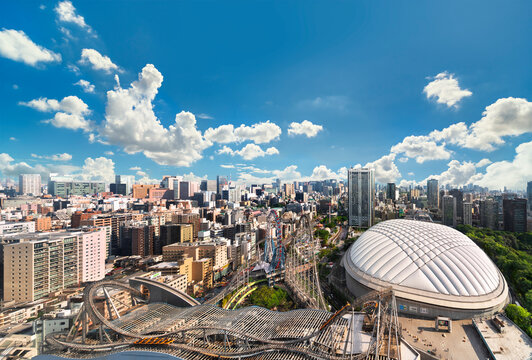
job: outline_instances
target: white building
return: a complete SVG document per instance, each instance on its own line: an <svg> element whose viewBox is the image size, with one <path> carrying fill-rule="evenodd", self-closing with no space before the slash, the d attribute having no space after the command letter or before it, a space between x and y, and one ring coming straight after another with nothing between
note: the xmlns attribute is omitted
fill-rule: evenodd
<svg viewBox="0 0 532 360"><path fill-rule="evenodd" d="M20 233L31 233L35 232L35 222L31 221L32 222L10 222L0 221L0 235L6 235Z"/></svg>
<svg viewBox="0 0 532 360"><path fill-rule="evenodd" d="M78 246L81 271L81 282L89 282L101 280L105 277L105 260L107 256L107 233L105 228L100 228L98 229L91 229L83 230L79 238L79 248Z"/></svg>
<svg viewBox="0 0 532 360"><path fill-rule="evenodd" d="M30 195L39 196L42 194L41 189L41 178L40 174L19 174L19 193L23 195Z"/></svg>
<svg viewBox="0 0 532 360"><path fill-rule="evenodd" d="M456 319L461 319L492 314L502 309L509 301L508 286L501 272L483 251L469 238L453 228L439 224L421 221L396 219L381 222L364 232L348 251L342 260L346 273L347 288L356 297L363 296L372 290L385 291L392 288L396 297L399 312L430 318L438 316L447 316Z"/></svg>

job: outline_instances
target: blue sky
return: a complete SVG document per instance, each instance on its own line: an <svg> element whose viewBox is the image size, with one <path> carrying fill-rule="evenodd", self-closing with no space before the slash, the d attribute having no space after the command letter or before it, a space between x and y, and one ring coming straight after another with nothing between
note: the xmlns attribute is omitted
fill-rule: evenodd
<svg viewBox="0 0 532 360"><path fill-rule="evenodd" d="M189 178L230 174L233 181L266 182L280 176L283 180L341 178L350 166L374 166L379 182L418 183L433 175L445 184L459 186L472 183L495 188L522 189L532 177L531 28L529 16L532 8L530 1L500 2L421 2L417 3L322 1L281 2L75 1L47 2L13 1L0 4L0 127L0 178L24 172L58 172L86 179L112 179L113 174L133 174L146 183L167 174L185 175Z"/></svg>

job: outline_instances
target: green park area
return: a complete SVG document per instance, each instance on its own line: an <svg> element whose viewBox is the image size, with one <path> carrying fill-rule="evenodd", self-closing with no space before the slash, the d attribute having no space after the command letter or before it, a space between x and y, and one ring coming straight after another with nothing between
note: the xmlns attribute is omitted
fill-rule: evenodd
<svg viewBox="0 0 532 360"><path fill-rule="evenodd" d="M532 232L519 233L500 231L482 228L475 228L471 226L460 225L456 228L466 235L476 243L487 254L503 273L518 301L523 306L513 305L509 305L506 309L506 313L508 317L524 330L532 337Z"/></svg>
<svg viewBox="0 0 532 360"><path fill-rule="evenodd" d="M246 302L247 305L255 305L263 307L271 310L282 311L288 311L296 308L294 303L285 289L276 286L272 287L265 285L260 285L259 288L250 294Z"/></svg>

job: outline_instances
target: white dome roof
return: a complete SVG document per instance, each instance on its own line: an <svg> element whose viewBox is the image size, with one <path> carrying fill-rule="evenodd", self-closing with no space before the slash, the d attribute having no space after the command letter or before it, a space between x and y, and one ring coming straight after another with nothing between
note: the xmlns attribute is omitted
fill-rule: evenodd
<svg viewBox="0 0 532 360"><path fill-rule="evenodd" d="M370 228L353 244L348 255L355 269L372 278L395 285L439 294L461 296L481 296L494 292L504 280L500 275L498 269L482 250L470 239L455 229L435 223L407 220L388 220L380 223Z"/></svg>

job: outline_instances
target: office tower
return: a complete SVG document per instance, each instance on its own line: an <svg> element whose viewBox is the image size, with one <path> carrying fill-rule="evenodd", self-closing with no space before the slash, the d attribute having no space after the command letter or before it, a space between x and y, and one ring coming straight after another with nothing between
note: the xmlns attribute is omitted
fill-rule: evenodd
<svg viewBox="0 0 532 360"><path fill-rule="evenodd" d="M180 196L179 194L179 199L185 200L190 198L193 194L192 192L191 194L191 186L189 181L181 181L179 185L180 189L179 190Z"/></svg>
<svg viewBox="0 0 532 360"><path fill-rule="evenodd" d="M222 192L223 189L224 191L224 187L228 185L227 179L225 177L217 176L217 182L216 189L218 196L218 198L221 198Z"/></svg>
<svg viewBox="0 0 532 360"><path fill-rule="evenodd" d="M492 199L487 199L485 200L481 200L479 205L480 225L483 227L492 229L497 230L498 228L498 209L499 207L497 202Z"/></svg>
<svg viewBox="0 0 532 360"><path fill-rule="evenodd" d="M133 175L116 175L115 178L115 183L118 184L125 184L126 186L126 194L124 195L128 195L132 193L132 187L135 182L135 176Z"/></svg>
<svg viewBox="0 0 532 360"><path fill-rule="evenodd" d="M440 207L437 207L441 210L442 210L443 202L443 196L445 196L445 189L444 191L443 189L439 191L439 202L438 206Z"/></svg>
<svg viewBox="0 0 532 360"><path fill-rule="evenodd" d="M528 208L531 212L532 210L532 181L529 181L526 188L526 192L528 197Z"/></svg>
<svg viewBox="0 0 532 360"><path fill-rule="evenodd" d="M515 198L517 199L503 199L503 214L504 230L514 232L527 232L527 200L525 199Z"/></svg>
<svg viewBox="0 0 532 360"><path fill-rule="evenodd" d="M228 199L227 197L228 202L235 203L239 203L241 200L241 190L240 186L231 186L228 191Z"/></svg>
<svg viewBox="0 0 532 360"><path fill-rule="evenodd" d="M429 179L427 182L427 195L428 207L431 209L438 209L439 207L439 189L438 180L436 179Z"/></svg>
<svg viewBox="0 0 532 360"><path fill-rule="evenodd" d="M110 186L110 192L114 193L112 194L123 195L127 195L128 193L126 184L115 183L111 183Z"/></svg>
<svg viewBox="0 0 532 360"><path fill-rule="evenodd" d="M472 203L468 202L464 202L463 205L463 224L466 225L472 225Z"/></svg>
<svg viewBox="0 0 532 360"><path fill-rule="evenodd" d="M451 226L456 226L457 220L456 222L457 215L456 217L457 211L457 203L456 198L450 195L444 195L442 201L442 210L443 214L442 221L444 225Z"/></svg>
<svg viewBox="0 0 532 360"><path fill-rule="evenodd" d="M295 191L293 182L292 184L290 184L287 183L283 185L283 191L285 196L291 198L295 198Z"/></svg>
<svg viewBox="0 0 532 360"><path fill-rule="evenodd" d="M277 178L275 183L277 188L277 191L281 191L281 179Z"/></svg>
<svg viewBox="0 0 532 360"><path fill-rule="evenodd" d="M216 180L202 180L200 186L200 190L203 191L212 191L216 192L217 190L217 184Z"/></svg>
<svg viewBox="0 0 532 360"><path fill-rule="evenodd" d="M41 189L41 178L40 174L20 174L19 177L19 193L23 195L30 195L39 196L42 194Z"/></svg>
<svg viewBox="0 0 532 360"><path fill-rule="evenodd" d="M85 196L86 195L94 195L105 191L105 184L102 182L96 182L86 181L82 182L72 181L59 181L53 180L48 182L48 194L64 198L73 195Z"/></svg>
<svg viewBox="0 0 532 360"><path fill-rule="evenodd" d="M388 183L386 189L386 197L387 199L391 199L392 201L396 201L396 184L394 183Z"/></svg>
<svg viewBox="0 0 532 360"><path fill-rule="evenodd" d="M457 223L463 223L463 192L460 190L456 189L452 189L449 191L449 195L453 196L456 200L456 211Z"/></svg>
<svg viewBox="0 0 532 360"><path fill-rule="evenodd" d="M368 228L372 226L374 222L374 193L375 186L373 169L364 168L352 169L354 168L348 170L349 204L349 225L352 226L364 228Z"/></svg>

